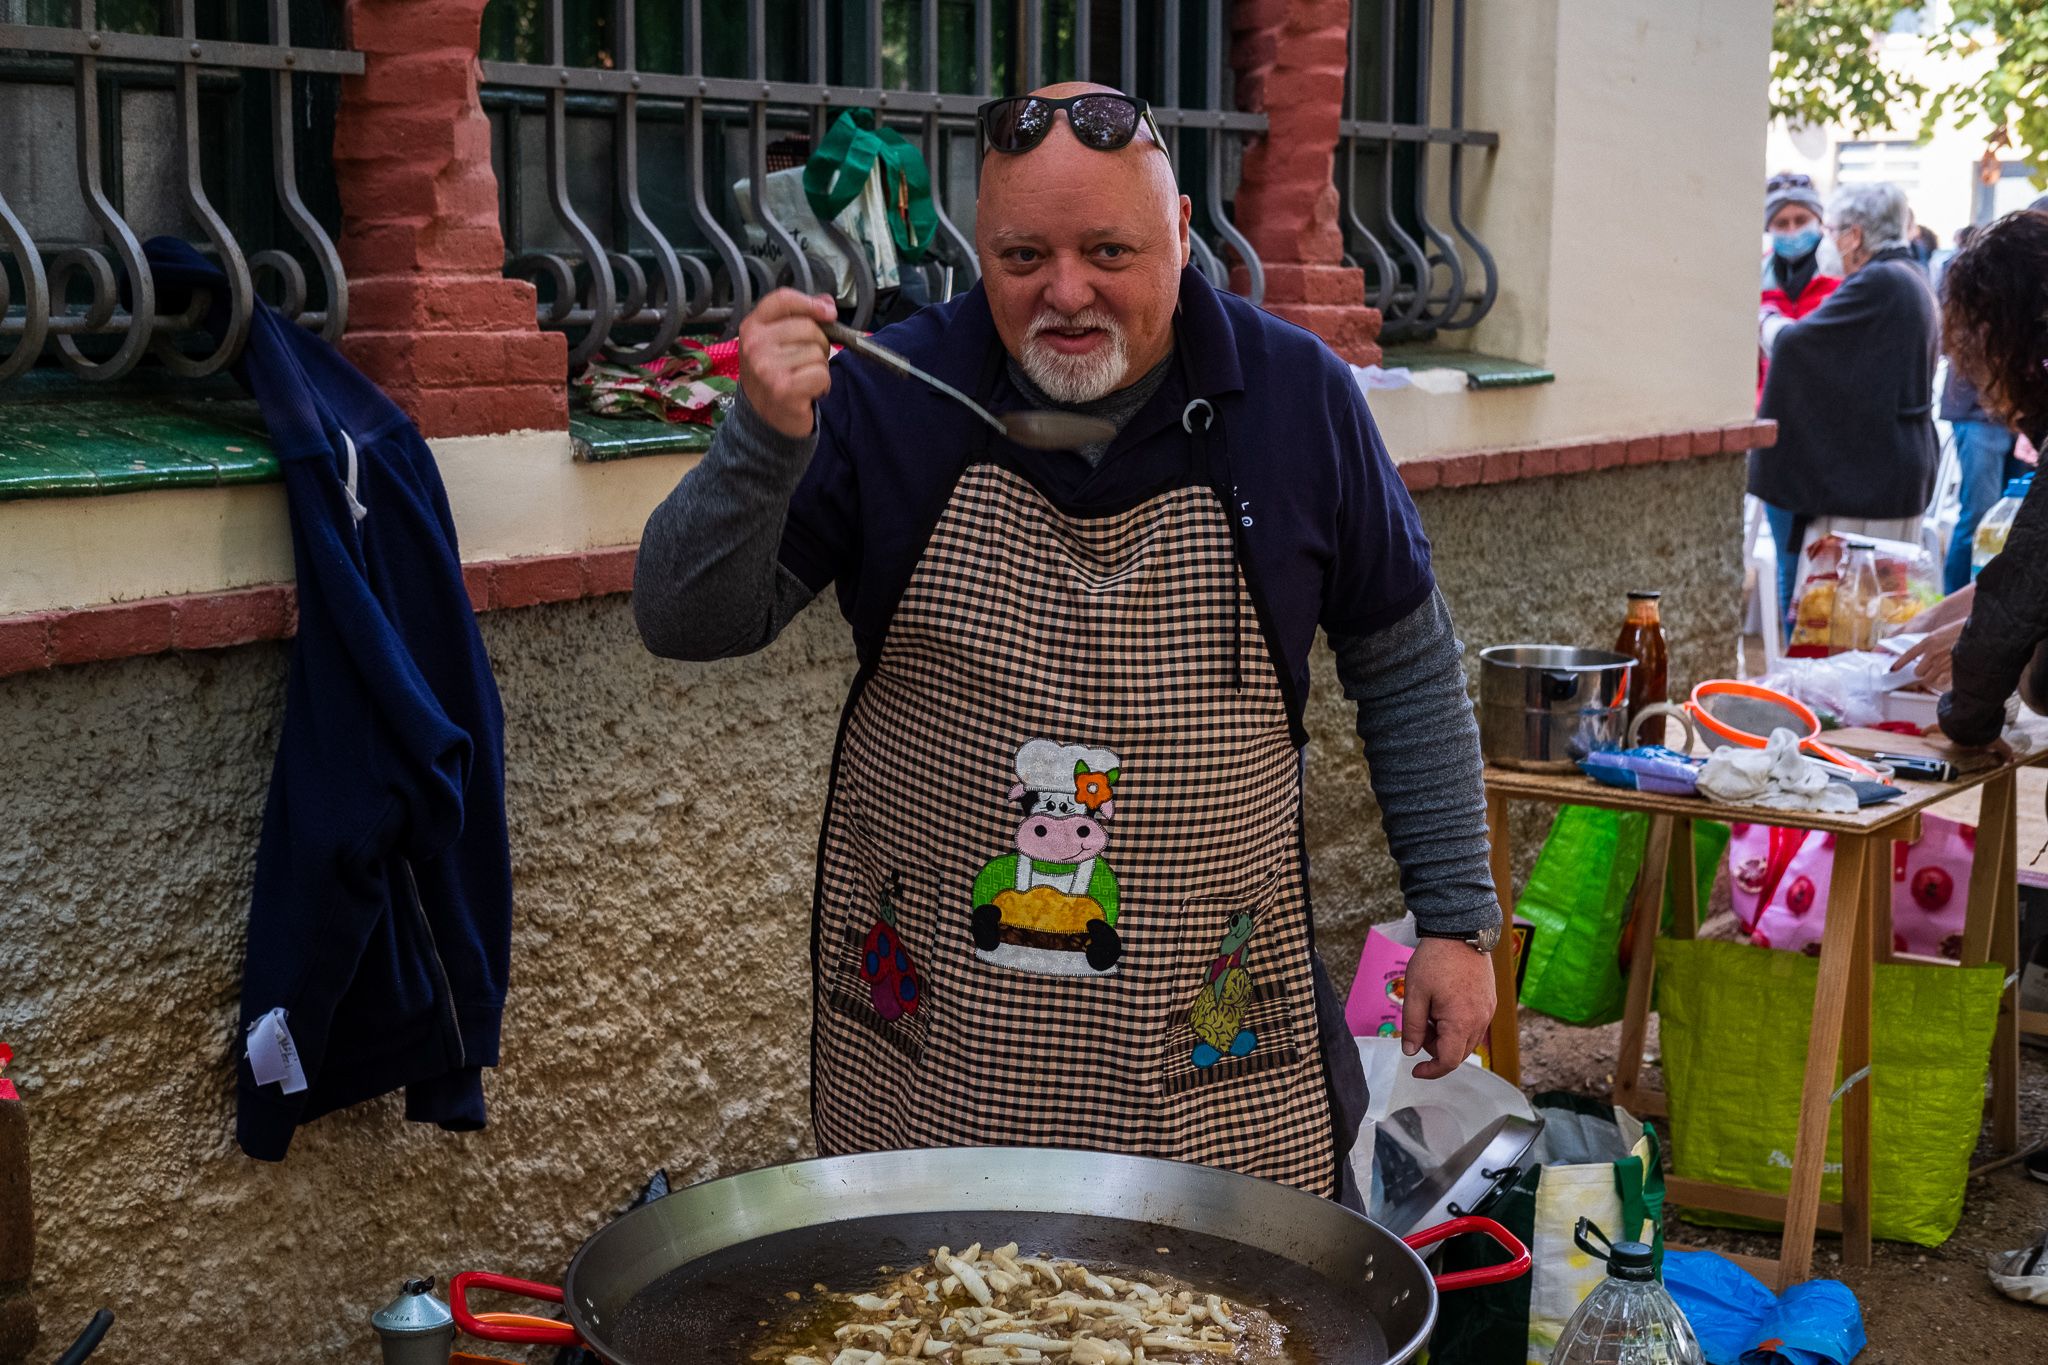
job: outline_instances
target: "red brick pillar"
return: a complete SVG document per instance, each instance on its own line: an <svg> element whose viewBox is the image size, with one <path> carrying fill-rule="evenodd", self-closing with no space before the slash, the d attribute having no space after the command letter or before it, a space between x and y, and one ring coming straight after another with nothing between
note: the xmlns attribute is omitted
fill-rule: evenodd
<svg viewBox="0 0 2048 1365"><path fill-rule="evenodd" d="M537 329L533 285L501 277L503 256L489 124L480 106L478 48L484 0L347 0L351 44L365 55L365 74L345 80L335 144L335 165L344 218L340 249L349 282L349 324L342 350L411 414L426 436L442 436L566 428L566 339Z"/></svg>
<svg viewBox="0 0 2048 1365"><path fill-rule="evenodd" d="M1379 361L1380 312L1365 305L1363 271L1344 267L1339 198L1332 180L1348 53L1350 0L1236 0L1233 11L1233 62L1238 108L1267 114L1270 132L1247 147L1235 203L1236 223L1258 253L1265 269L1265 307L1319 334L1347 361L1365 365ZM1241 266L1232 274L1236 288L1245 288L1245 271Z"/></svg>

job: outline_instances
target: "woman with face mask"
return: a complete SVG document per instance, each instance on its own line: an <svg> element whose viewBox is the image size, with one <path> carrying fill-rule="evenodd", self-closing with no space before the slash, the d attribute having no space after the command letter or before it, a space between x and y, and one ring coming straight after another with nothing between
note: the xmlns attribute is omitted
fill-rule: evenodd
<svg viewBox="0 0 2048 1365"><path fill-rule="evenodd" d="M1764 311L1796 320L1815 310L1843 282L1838 274L1823 270L1822 252L1825 238L1821 228L1823 203L1809 176L1789 171L1772 177L1766 185L1765 224L1770 250L1765 267L1761 303ZM1760 347L1758 355L1758 397L1761 401L1769 357Z"/></svg>

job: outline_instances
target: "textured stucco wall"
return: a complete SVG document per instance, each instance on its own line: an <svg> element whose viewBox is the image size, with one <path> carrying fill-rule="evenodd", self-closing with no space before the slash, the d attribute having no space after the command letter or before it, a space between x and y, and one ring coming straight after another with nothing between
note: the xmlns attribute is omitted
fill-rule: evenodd
<svg viewBox="0 0 2048 1365"><path fill-rule="evenodd" d="M705 667L664 664L640 650L622 599L490 614L483 625L506 700L518 913L504 1065L487 1084L494 1121L486 1133L457 1136L402 1123L396 1099L371 1103L308 1127L281 1167L248 1162L232 1147L229 1066L247 882L278 715L285 649L280 645L73 668L0 680L0 730L10 741L0 800L0 1037L13 1043L32 1119L41 1244L36 1280L49 1336L68 1335L102 1302L123 1316L100 1359L244 1362L374 1359L365 1319L407 1273L485 1267L547 1279L656 1165L683 1182L794 1156L806 1144L806 904L829 746L852 658L835 611L815 608L762 658ZM1472 646L1523 636L1606 643L1629 586L1665 587L1680 678L1705 676L1729 665L1738 585L1739 462L1716 460L1424 496L1442 580ZM1311 821L1325 948L1345 982L1366 921L1395 911L1393 886L1346 712L1325 659L1318 667Z"/></svg>

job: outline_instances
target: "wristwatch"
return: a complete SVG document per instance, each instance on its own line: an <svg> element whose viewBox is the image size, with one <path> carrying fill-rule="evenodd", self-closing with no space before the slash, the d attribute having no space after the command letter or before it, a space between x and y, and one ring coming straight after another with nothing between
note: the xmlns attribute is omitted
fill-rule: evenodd
<svg viewBox="0 0 2048 1365"><path fill-rule="evenodd" d="M1502 925L1498 923L1473 933L1451 931L1434 931L1418 927L1417 938L1436 938L1456 940L1464 943L1478 953L1490 955L1497 947L1502 934Z"/></svg>

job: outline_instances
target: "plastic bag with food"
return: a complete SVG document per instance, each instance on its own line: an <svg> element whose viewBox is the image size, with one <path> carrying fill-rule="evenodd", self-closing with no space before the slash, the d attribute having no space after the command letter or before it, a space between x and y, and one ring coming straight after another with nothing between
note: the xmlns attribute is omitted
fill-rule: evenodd
<svg viewBox="0 0 2048 1365"><path fill-rule="evenodd" d="M1896 632L1941 598L1938 567L1928 550L1908 542L1810 533L1802 550L1785 653L1792 658L1825 657L1871 643L1844 632L1841 623L1844 614L1860 615L1866 609L1874 612L1877 639ZM1844 594L1861 594L1872 590L1856 576L1857 560L1848 552L1850 539L1873 546L1876 602L1851 604L1843 600Z"/></svg>

